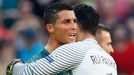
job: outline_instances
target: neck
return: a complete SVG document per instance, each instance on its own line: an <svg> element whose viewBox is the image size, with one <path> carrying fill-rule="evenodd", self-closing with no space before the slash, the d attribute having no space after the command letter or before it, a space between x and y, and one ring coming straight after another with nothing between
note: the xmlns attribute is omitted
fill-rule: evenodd
<svg viewBox="0 0 134 75"><path fill-rule="evenodd" d="M79 36L78 40L81 41L88 38L90 39L94 39L95 41L95 36L92 35L92 34L85 32L80 32L78 38Z"/></svg>
<svg viewBox="0 0 134 75"><path fill-rule="evenodd" d="M57 47L61 46L63 44L60 43L52 37L50 37L46 46L46 50L50 53L54 51Z"/></svg>

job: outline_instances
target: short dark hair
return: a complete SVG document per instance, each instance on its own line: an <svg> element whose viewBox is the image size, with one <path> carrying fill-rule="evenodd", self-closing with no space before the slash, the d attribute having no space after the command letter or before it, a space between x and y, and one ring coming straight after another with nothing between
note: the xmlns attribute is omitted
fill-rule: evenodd
<svg viewBox="0 0 134 75"><path fill-rule="evenodd" d="M104 30L110 33L111 31L111 27L109 25L103 24L100 23L97 28L97 30Z"/></svg>
<svg viewBox="0 0 134 75"><path fill-rule="evenodd" d="M74 9L75 14L78 21L79 24L80 22L80 26L81 30L88 32L89 32L93 35L97 34L96 33L97 27L99 23L100 17L98 13L93 9L94 8L90 6L85 4L81 4L77 5Z"/></svg>
<svg viewBox="0 0 134 75"><path fill-rule="evenodd" d="M57 16L58 18L57 13L63 10L73 10L73 7L72 6L65 3L54 3L49 6L47 8L44 13L43 17L44 19L43 18L44 24L45 25L49 23L51 23L51 24L56 22Z"/></svg>

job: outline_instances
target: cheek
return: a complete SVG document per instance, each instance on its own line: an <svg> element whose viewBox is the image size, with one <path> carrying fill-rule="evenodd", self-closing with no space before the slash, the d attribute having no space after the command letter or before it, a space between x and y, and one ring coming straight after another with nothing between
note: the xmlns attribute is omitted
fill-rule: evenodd
<svg viewBox="0 0 134 75"><path fill-rule="evenodd" d="M56 31L61 35L64 35L68 33L70 31L66 28L63 28Z"/></svg>
<svg viewBox="0 0 134 75"><path fill-rule="evenodd" d="M103 43L102 46L104 49L105 50L109 49L108 48L107 44Z"/></svg>
<svg viewBox="0 0 134 75"><path fill-rule="evenodd" d="M70 31L69 28L65 27L61 29L61 31L62 35L68 35ZM64 37L65 36L63 36L63 37Z"/></svg>
<svg viewBox="0 0 134 75"><path fill-rule="evenodd" d="M62 24L63 25L59 25L56 29L56 31L61 33L65 33L69 31L69 27Z"/></svg>
<svg viewBox="0 0 134 75"><path fill-rule="evenodd" d="M55 34L58 39L64 39L66 36L68 32L66 29L57 29L59 30L55 31Z"/></svg>
<svg viewBox="0 0 134 75"><path fill-rule="evenodd" d="M109 52L110 49L111 51L111 47L108 45L106 45L105 48L105 50Z"/></svg>

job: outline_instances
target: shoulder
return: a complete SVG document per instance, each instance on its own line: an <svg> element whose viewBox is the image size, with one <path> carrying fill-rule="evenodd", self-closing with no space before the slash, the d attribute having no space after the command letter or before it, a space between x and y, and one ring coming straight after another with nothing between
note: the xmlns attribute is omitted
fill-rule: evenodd
<svg viewBox="0 0 134 75"><path fill-rule="evenodd" d="M48 51L46 49L42 49L42 51L41 51L32 57L28 62L35 62L35 61L40 59L44 57L49 55Z"/></svg>
<svg viewBox="0 0 134 75"><path fill-rule="evenodd" d="M63 45L55 49L54 52L58 52L61 53L68 52L66 53L70 52L71 53L78 52L82 51L83 46L81 45L84 45L80 42L74 42L76 43L71 43Z"/></svg>
<svg viewBox="0 0 134 75"><path fill-rule="evenodd" d="M76 42L72 43L69 43L61 46L56 49L67 48L77 48L81 46L83 44L80 42Z"/></svg>

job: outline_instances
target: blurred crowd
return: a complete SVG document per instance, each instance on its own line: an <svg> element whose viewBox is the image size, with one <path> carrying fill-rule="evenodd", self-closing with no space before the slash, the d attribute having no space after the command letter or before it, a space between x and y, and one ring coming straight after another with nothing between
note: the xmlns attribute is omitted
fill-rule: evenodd
<svg viewBox="0 0 134 75"><path fill-rule="evenodd" d="M134 0L0 0L0 75L5 75L5 72L7 64L14 58L19 58L25 62L27 62L32 56L41 51L47 41L49 36L48 36L46 32L43 28L43 15L44 11L49 4L56 2L66 2L74 6L79 3L85 3L93 6L98 11L101 16L101 18L100 22L104 24L110 25L112 27L111 36L112 34L113 44L114 50L115 52L111 54L114 58L117 64L118 70L119 75L134 75L134 25Z"/></svg>

